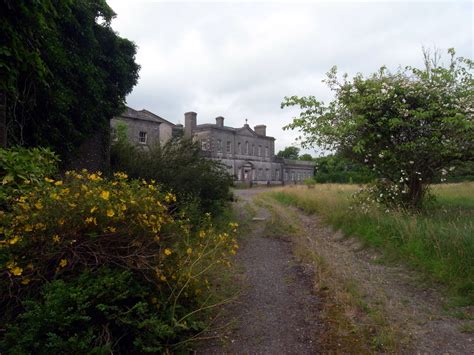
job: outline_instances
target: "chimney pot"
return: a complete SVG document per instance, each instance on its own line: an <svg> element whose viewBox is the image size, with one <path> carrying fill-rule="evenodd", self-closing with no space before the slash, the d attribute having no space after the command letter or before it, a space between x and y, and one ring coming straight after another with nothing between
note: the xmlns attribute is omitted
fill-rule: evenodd
<svg viewBox="0 0 474 355"><path fill-rule="evenodd" d="M220 116L216 117L216 126L219 127L223 127L224 125L224 117Z"/></svg>
<svg viewBox="0 0 474 355"><path fill-rule="evenodd" d="M264 125L258 125L254 127L254 130L257 135L266 136L266 126Z"/></svg>

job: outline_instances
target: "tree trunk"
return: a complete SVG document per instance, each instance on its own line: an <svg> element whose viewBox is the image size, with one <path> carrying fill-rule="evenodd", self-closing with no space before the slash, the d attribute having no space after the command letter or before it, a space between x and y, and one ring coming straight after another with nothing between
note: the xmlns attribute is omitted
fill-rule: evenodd
<svg viewBox="0 0 474 355"><path fill-rule="evenodd" d="M408 198L409 200L407 201L410 207L414 209L421 209L422 207L424 195L425 191L423 183L420 181L418 177L415 177L410 180L408 194Z"/></svg>

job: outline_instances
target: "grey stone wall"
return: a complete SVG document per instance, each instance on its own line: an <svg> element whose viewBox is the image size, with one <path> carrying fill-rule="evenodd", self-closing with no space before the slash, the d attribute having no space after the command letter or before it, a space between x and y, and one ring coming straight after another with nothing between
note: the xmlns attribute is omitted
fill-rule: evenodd
<svg viewBox="0 0 474 355"><path fill-rule="evenodd" d="M130 142L135 145L142 146L146 148L160 143L160 128L161 124L149 121L134 119L127 118L123 117L115 117L111 119L111 127L112 131L117 130L117 126L124 123L127 127L127 136ZM146 143L139 142L140 132L146 132ZM112 137L114 137L114 132L112 132ZM171 138L171 129L169 135Z"/></svg>

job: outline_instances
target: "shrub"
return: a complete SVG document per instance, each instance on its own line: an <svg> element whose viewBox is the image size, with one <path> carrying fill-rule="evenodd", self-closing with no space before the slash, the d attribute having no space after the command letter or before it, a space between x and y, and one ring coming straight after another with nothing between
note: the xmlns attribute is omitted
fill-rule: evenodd
<svg viewBox="0 0 474 355"><path fill-rule="evenodd" d="M167 189L176 193L180 202L180 208L186 208L189 213L190 205L196 206L197 210L194 214L199 215L203 213L210 212L214 215L219 213L230 198L230 187L232 183L232 178L224 169L222 164L204 157L197 143L179 138L172 139L162 146L158 145L152 147L148 150L143 150L128 143L126 136L122 131L119 135L118 142L112 147L111 158L112 169L116 171L124 171L134 178L154 179Z"/></svg>
<svg viewBox="0 0 474 355"><path fill-rule="evenodd" d="M80 352L84 350L131 352L158 352L188 336L202 326L198 310L208 306L203 295L208 287L207 272L218 265L228 265L227 256L234 253L238 245L230 233L217 233L209 221L209 216L205 216L199 228L193 228L186 216L173 213L176 202L175 195L161 191L154 183L143 180L129 180L125 174L117 172L111 180L103 179L100 173L83 172L67 172L64 181L46 178L46 186L34 188L14 201L11 211L0 213L0 286L4 291L0 297L0 305L5 311L0 317L2 324L8 330L0 346L20 352L36 352L53 353L69 351ZM17 343L17 334L28 334L22 341ZM235 231L235 224L228 227Z"/></svg>
<svg viewBox="0 0 474 355"><path fill-rule="evenodd" d="M8 149L0 149L0 176L2 185L0 191L0 203L3 204L7 203L9 199L14 197L24 192L31 190L33 185L42 185L44 177L54 174L57 170L57 163L60 161L57 155L47 148L32 148L30 149L19 147Z"/></svg>

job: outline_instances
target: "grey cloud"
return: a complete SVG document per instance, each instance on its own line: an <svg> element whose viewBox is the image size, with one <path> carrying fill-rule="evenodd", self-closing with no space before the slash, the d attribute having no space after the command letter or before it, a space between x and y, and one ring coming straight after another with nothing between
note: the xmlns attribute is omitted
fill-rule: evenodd
<svg viewBox="0 0 474 355"><path fill-rule="evenodd" d="M332 65L337 65L340 72L371 74L383 64L394 70L399 65L422 65L421 46L436 46L443 50L454 46L460 55L473 57L472 3L424 2L348 3L344 2L324 3L229 3L182 3L108 0L118 16L112 25L121 35L135 41L139 47L137 60L142 66L140 82L127 100L132 107L148 109L174 122L182 121L184 111L195 110L201 122L212 122L217 115L226 116L226 124L240 126L247 117L250 124L267 124L269 133L277 138L277 150L291 144L298 133L282 131L281 127L289 123L297 111L289 109L281 110L280 103L285 95L314 95L324 100L330 99L332 93L320 82Z"/></svg>

